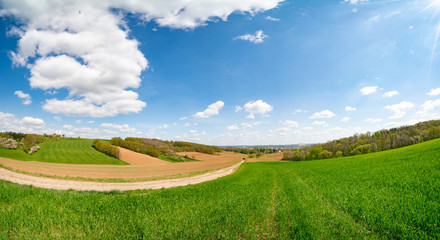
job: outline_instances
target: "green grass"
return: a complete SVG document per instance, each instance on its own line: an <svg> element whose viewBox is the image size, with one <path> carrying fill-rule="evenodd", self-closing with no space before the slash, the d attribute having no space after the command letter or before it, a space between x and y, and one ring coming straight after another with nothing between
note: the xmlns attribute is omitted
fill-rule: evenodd
<svg viewBox="0 0 440 240"><path fill-rule="evenodd" d="M26 153L20 149L14 150L4 149L0 149L0 157L26 161L34 161L56 163L85 164L103 164L122 165L126 165L127 163L115 158L110 157L102 153L91 147L93 140L91 139L59 139L61 140L47 142L39 144L42 148L32 155Z"/></svg>
<svg viewBox="0 0 440 240"><path fill-rule="evenodd" d="M151 191L111 192L106 193L47 190L0 181L0 238L10 239L52 238L119 239L235 239L239 238L254 239L440 239L440 139L424 143L394 150L346 158L301 162L246 163L235 173L220 179L191 186Z"/></svg>

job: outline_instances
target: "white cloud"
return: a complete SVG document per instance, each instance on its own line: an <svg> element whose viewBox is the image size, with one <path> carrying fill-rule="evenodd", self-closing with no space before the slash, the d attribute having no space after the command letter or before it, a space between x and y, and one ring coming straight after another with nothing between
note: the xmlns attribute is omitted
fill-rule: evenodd
<svg viewBox="0 0 440 240"><path fill-rule="evenodd" d="M266 16L265 19L271 21L280 21L280 19L279 18L275 18L270 16Z"/></svg>
<svg viewBox="0 0 440 240"><path fill-rule="evenodd" d="M198 112L192 116L195 118L208 118L212 116L217 115L219 114L219 110L224 106L224 102L222 101L218 101L214 103L208 106L209 107L202 112Z"/></svg>
<svg viewBox="0 0 440 240"><path fill-rule="evenodd" d="M29 94L23 93L24 92L17 90L19 91L15 91L14 94L18 96L23 102L21 102L25 105L28 105L32 103L31 96Z"/></svg>
<svg viewBox="0 0 440 240"><path fill-rule="evenodd" d="M82 123L82 120L76 120L75 123L80 124Z"/></svg>
<svg viewBox="0 0 440 240"><path fill-rule="evenodd" d="M363 121L371 123L377 123L382 121L383 120L379 118L375 119L371 118L368 118Z"/></svg>
<svg viewBox="0 0 440 240"><path fill-rule="evenodd" d="M406 101L403 101L397 104L385 106L385 108L394 112L394 115L389 118L395 119L393 118L399 118L403 117L406 113L407 112L403 111L414 107L414 104L410 102Z"/></svg>
<svg viewBox="0 0 440 240"><path fill-rule="evenodd" d="M21 122L22 122L23 125L33 128L42 128L46 125L44 121L42 119L30 117L24 117Z"/></svg>
<svg viewBox="0 0 440 240"><path fill-rule="evenodd" d="M426 95L433 96L440 95L440 88L434 88L436 89L431 89L430 92Z"/></svg>
<svg viewBox="0 0 440 240"><path fill-rule="evenodd" d="M391 97L399 94L399 92L394 90L395 91L390 91L386 92L381 96L383 97Z"/></svg>
<svg viewBox="0 0 440 240"><path fill-rule="evenodd" d="M351 119L349 117L345 117L341 119L341 122L347 122Z"/></svg>
<svg viewBox="0 0 440 240"><path fill-rule="evenodd" d="M363 95L368 95L376 92L378 88L378 86L372 86L368 87L365 87L360 90Z"/></svg>
<svg viewBox="0 0 440 240"><path fill-rule="evenodd" d="M299 126L298 122L291 120L284 120L286 121L282 122L283 125L288 127L289 128L298 128Z"/></svg>
<svg viewBox="0 0 440 240"><path fill-rule="evenodd" d="M240 128L236 125L238 124L234 124L234 125L227 126L227 128L225 129L230 130L237 130Z"/></svg>
<svg viewBox="0 0 440 240"><path fill-rule="evenodd" d="M14 114L0 112L0 131L9 131L27 133L40 133L41 130L45 127L46 123L42 119L30 117L27 116L21 119L17 118Z"/></svg>
<svg viewBox="0 0 440 240"><path fill-rule="evenodd" d="M314 128L310 127L304 127L301 129L306 130L312 130Z"/></svg>
<svg viewBox="0 0 440 240"><path fill-rule="evenodd" d="M244 107L245 111L249 113L250 114L246 117L252 119L256 118L255 117L254 114L259 114L263 115L273 110L273 107L265 102L261 100L256 100L258 101L251 101L245 104Z"/></svg>
<svg viewBox="0 0 440 240"><path fill-rule="evenodd" d="M320 112L315 112L312 116L308 117L311 119L316 119L331 118L337 115L334 114L334 113L328 110L324 110Z"/></svg>
<svg viewBox="0 0 440 240"><path fill-rule="evenodd" d="M317 120L313 122L312 125L317 125L321 126L326 125L326 122L324 121L319 121Z"/></svg>
<svg viewBox="0 0 440 240"><path fill-rule="evenodd" d="M267 38L268 36L264 34L262 30L257 30L254 35L250 34L246 34L241 36L235 37L234 40L238 39L243 40L249 41L255 44L263 43L264 42L264 38Z"/></svg>
<svg viewBox="0 0 440 240"><path fill-rule="evenodd" d="M70 130L74 129L74 126L72 125L63 125L62 128L69 129Z"/></svg>
<svg viewBox="0 0 440 240"><path fill-rule="evenodd" d="M263 124L263 122L259 121L257 122L244 122L239 125L243 128L250 128Z"/></svg>
<svg viewBox="0 0 440 240"><path fill-rule="evenodd" d="M353 111L357 110L355 107L347 106L345 107L345 111Z"/></svg>
<svg viewBox="0 0 440 240"><path fill-rule="evenodd" d="M305 113L309 112L306 110L298 109L296 110L295 110L294 114L299 113Z"/></svg>
<svg viewBox="0 0 440 240"><path fill-rule="evenodd" d="M58 116L54 116L54 119L57 121L61 121L61 118Z"/></svg>
<svg viewBox="0 0 440 240"><path fill-rule="evenodd" d="M141 82L140 75L148 66L148 61L139 49L139 43L130 36L130 31L124 19L126 12L145 21L155 21L160 27L181 28L193 28L206 24L210 21L226 20L231 13L238 12L253 14L277 7L280 0L254 0L242 1L228 0L224 1L206 0L148 1L92 1L82 0L63 2L48 0L40 0L37 5L32 1L3 0L0 14L4 17L15 17L20 24L14 31L19 38L17 51L10 54L15 65L27 66L30 70L30 87L50 91L68 89L68 97L64 99L55 98L47 99L43 105L45 111L64 114L97 117L107 117L122 114L136 113L146 107L146 103L138 99L139 95L131 89L139 88Z"/></svg>
<svg viewBox="0 0 440 240"><path fill-rule="evenodd" d="M120 125L116 124L108 123L102 123L100 126L104 128L112 128L118 130L120 132L128 133L129 132L135 132L136 130L136 129L131 127L127 124Z"/></svg>
<svg viewBox="0 0 440 240"><path fill-rule="evenodd" d="M351 4L359 4L368 2L370 0L344 0L344 2Z"/></svg>
<svg viewBox="0 0 440 240"><path fill-rule="evenodd" d="M95 121L91 120L86 123L91 124L95 123Z"/></svg>
<svg viewBox="0 0 440 240"><path fill-rule="evenodd" d="M243 110L244 109L240 106L235 106L235 112L239 112Z"/></svg>
<svg viewBox="0 0 440 240"><path fill-rule="evenodd" d="M179 118L179 120L186 120L188 118L186 117L183 117Z"/></svg>
<svg viewBox="0 0 440 240"><path fill-rule="evenodd" d="M422 110L419 111L415 114L420 115L424 115L428 113L430 111L438 107L440 107L440 99L436 99L438 100L429 100L424 102L420 107Z"/></svg>
<svg viewBox="0 0 440 240"><path fill-rule="evenodd" d="M158 127L160 129L167 129L169 126L166 124L164 124Z"/></svg>

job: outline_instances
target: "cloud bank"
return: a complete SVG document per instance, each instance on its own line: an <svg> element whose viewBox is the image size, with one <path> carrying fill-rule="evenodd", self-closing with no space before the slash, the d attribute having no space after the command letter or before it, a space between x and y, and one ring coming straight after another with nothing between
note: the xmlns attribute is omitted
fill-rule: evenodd
<svg viewBox="0 0 440 240"><path fill-rule="evenodd" d="M30 87L50 91L68 89L68 97L56 96L44 102L43 109L49 112L80 116L105 117L140 112L146 105L135 91L141 84L140 74L148 67L148 61L139 48L139 43L130 35L130 31L124 20L124 16L128 12L145 21L154 21L162 27L189 29L208 24L206 22L221 20L226 21L230 14L237 12L253 14L277 7L280 0L249 0L239 1L229 0L221 1L209 0L143 1L139 0L125 1L116 0L102 1L88 1L84 0L64 1L1 0L0 16L16 18L18 24L9 33L19 37L17 51L9 53L15 65L26 67L30 70Z"/></svg>

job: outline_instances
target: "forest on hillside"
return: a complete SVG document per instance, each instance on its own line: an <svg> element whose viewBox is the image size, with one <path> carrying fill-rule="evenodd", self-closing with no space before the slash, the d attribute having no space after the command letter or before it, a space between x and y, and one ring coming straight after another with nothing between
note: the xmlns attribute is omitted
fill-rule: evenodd
<svg viewBox="0 0 440 240"><path fill-rule="evenodd" d="M312 146L288 150L284 152L284 160L298 161L320 159L357 155L381 151L398 148L438 138L440 137L440 120L431 120L408 126L404 126L385 130L381 130L373 133L369 132L362 134L356 134L350 137L343 138L336 140L330 141L324 144L316 144Z"/></svg>

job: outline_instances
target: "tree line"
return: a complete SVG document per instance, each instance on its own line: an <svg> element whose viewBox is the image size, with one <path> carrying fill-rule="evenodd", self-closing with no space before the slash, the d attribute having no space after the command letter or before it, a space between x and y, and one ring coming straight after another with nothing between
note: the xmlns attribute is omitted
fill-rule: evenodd
<svg viewBox="0 0 440 240"><path fill-rule="evenodd" d="M95 139L92 144L92 148L93 147L97 150L107 155L112 157L119 158L120 156L120 152L118 148L117 147L107 143L105 143L102 141L98 139Z"/></svg>
<svg viewBox="0 0 440 240"><path fill-rule="evenodd" d="M433 139L440 138L440 120L431 120L408 126L399 127L386 130L382 130L372 133L368 132L364 134L356 134L350 137L343 138L336 140L330 141L324 144L316 144L312 146L289 150L284 152L284 160L298 161L331 158L337 157L358 155L398 148L414 144Z"/></svg>
<svg viewBox="0 0 440 240"><path fill-rule="evenodd" d="M158 156L159 158L160 154L159 150L155 147L150 145L146 145L136 141L132 141L132 139L127 140L127 137L125 141L119 137L115 137L111 139L111 144L113 145L122 147L136 152L149 155L157 158Z"/></svg>
<svg viewBox="0 0 440 240"><path fill-rule="evenodd" d="M202 153L213 154L221 151L221 148L214 146L181 141L165 141L157 139L127 137L125 140L128 141L140 143L146 145L155 147L158 151L166 153L181 152L198 152Z"/></svg>

